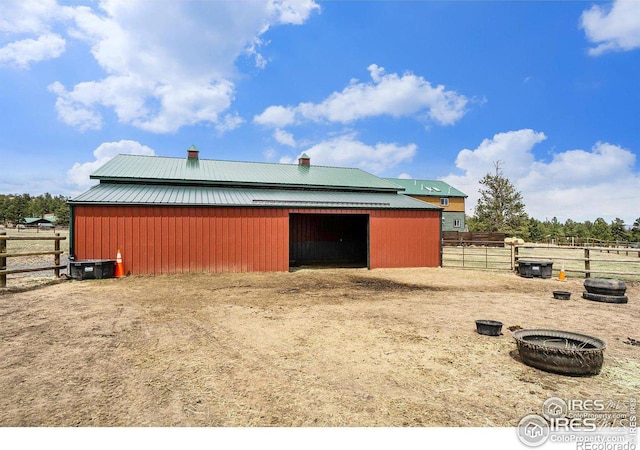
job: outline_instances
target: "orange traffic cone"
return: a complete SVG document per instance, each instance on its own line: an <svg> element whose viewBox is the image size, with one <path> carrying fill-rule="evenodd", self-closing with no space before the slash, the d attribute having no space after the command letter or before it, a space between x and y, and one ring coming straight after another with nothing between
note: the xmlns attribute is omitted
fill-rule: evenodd
<svg viewBox="0 0 640 450"><path fill-rule="evenodd" d="M565 273L564 264L563 264L559 273L559 278L558 276L559 281L565 281Z"/></svg>
<svg viewBox="0 0 640 450"><path fill-rule="evenodd" d="M117 254L115 272L115 277L119 278L125 276L122 257L120 250L118 248Z"/></svg>

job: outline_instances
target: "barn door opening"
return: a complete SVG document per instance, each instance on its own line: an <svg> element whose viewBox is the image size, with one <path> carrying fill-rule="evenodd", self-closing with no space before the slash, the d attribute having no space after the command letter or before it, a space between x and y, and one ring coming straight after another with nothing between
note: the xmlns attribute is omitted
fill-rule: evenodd
<svg viewBox="0 0 640 450"><path fill-rule="evenodd" d="M369 216L365 214L290 214L289 227L290 241L289 245L290 253L290 267L311 266L344 267L368 267L368 234Z"/></svg>

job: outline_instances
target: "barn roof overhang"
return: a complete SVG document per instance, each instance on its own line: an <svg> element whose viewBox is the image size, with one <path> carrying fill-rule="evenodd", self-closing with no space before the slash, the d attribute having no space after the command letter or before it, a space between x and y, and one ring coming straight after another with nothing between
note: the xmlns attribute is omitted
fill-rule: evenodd
<svg viewBox="0 0 640 450"><path fill-rule="evenodd" d="M443 210L441 208L396 192L354 192L319 190L264 189L232 188L205 186L127 184L122 183L100 183L84 193L70 200L71 205L164 206L216 206L241 207L306 208L363 209Z"/></svg>

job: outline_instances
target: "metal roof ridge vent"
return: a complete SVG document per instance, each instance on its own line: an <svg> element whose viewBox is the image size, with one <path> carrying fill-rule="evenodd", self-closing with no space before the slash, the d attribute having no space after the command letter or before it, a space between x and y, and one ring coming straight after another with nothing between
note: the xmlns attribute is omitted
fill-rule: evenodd
<svg viewBox="0 0 640 450"><path fill-rule="evenodd" d="M310 166L310 157L305 153L303 153L298 159L298 164L302 166Z"/></svg>
<svg viewBox="0 0 640 450"><path fill-rule="evenodd" d="M195 147L197 146L193 145L187 149L187 158L189 159L193 159L198 160L199 158L199 150Z"/></svg>

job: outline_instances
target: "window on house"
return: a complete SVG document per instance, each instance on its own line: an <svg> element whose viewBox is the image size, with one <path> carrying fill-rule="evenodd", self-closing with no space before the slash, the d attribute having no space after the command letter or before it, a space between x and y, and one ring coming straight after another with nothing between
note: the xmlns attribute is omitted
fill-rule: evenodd
<svg viewBox="0 0 640 450"><path fill-rule="evenodd" d="M447 198L440 198L440 205L443 206L449 206L449 199Z"/></svg>
<svg viewBox="0 0 640 450"><path fill-rule="evenodd" d="M461 226L461 220L459 219L454 219L453 223L453 227L456 228L460 228Z"/></svg>

